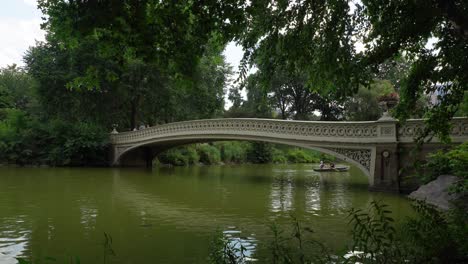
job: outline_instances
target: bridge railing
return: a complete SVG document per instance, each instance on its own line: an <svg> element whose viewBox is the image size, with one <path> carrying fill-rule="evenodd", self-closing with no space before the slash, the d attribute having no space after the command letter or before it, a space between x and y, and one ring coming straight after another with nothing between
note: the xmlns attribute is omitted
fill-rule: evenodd
<svg viewBox="0 0 468 264"><path fill-rule="evenodd" d="M229 119L213 119L186 121L164 124L135 131L131 131L115 134L111 134L110 138L112 144L128 144L156 138L161 138L173 136L194 135L246 135L266 137L293 138L300 140L312 140L327 142L366 143L401 142L413 142L414 139L424 127L424 120L419 119L407 120L404 125L398 126L397 120L353 122L347 122L339 121L335 122L325 121L301 121L245 118L233 118ZM454 118L452 121L452 131L451 135L454 140L458 142L468 139L468 118Z"/></svg>
<svg viewBox="0 0 468 264"><path fill-rule="evenodd" d="M312 137L321 138L327 141L339 141L345 138L347 142L355 140L358 141L362 139L378 139L378 125L375 121L363 122L337 122L303 121L278 120L270 119L234 118L232 119L217 119L199 120L178 122L155 126L135 131L124 132L111 135L111 142L115 144L128 143L140 141L149 138L188 134L211 134L234 135L239 134L260 135L290 138L293 137L306 139Z"/></svg>
<svg viewBox="0 0 468 264"><path fill-rule="evenodd" d="M421 134L425 127L424 120L422 119L408 119L403 125L399 126L398 131L398 142L413 142L416 137ZM468 140L468 117L457 117L452 119L451 126L452 126L450 136L454 142L463 142ZM439 138L433 138L431 142L439 142Z"/></svg>

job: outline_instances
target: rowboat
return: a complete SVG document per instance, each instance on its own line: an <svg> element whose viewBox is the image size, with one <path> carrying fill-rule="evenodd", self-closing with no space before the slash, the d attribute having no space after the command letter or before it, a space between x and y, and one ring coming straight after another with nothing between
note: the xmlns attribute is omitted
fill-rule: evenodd
<svg viewBox="0 0 468 264"><path fill-rule="evenodd" d="M332 168L329 167L325 168L313 168L314 171L321 172L345 172L349 170L349 167L343 166L342 167L338 167Z"/></svg>

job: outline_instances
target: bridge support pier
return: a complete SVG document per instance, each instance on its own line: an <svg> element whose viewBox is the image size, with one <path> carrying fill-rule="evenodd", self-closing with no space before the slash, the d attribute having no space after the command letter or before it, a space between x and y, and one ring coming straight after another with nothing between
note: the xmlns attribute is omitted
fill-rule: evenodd
<svg viewBox="0 0 468 264"><path fill-rule="evenodd" d="M398 137L398 121L387 115L385 115L376 122L376 130L379 141L375 146L374 155L372 159L373 165L370 169L371 182L369 189L379 191L399 192L399 164Z"/></svg>
<svg viewBox="0 0 468 264"><path fill-rule="evenodd" d="M371 175L373 175L373 182L370 187L371 190L380 191L395 192L399 192L399 156L397 144L383 144L381 145L377 145L375 151L375 160L373 172Z"/></svg>

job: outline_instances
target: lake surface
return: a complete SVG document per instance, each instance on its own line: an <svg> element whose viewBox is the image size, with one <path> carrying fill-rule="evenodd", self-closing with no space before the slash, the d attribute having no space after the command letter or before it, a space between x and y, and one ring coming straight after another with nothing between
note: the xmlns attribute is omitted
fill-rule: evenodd
<svg viewBox="0 0 468 264"><path fill-rule="evenodd" d="M271 237L270 224L274 221L281 225L291 225L291 213L315 231L314 237L334 250L345 249L350 237L346 216L350 208L366 208L372 200L382 200L389 205L396 220L402 219L411 213L409 202L405 197L394 194L368 192L368 178L356 168L344 173L318 173L311 170L315 165L251 165L163 168L151 170L134 169L86 168L0 168L0 263L16 263L15 257L25 257L42 263L49 255L58 261L44 263L69 263L70 257L79 256L81 263L103 263L104 253L104 232L112 237L112 247L117 256L107 256L107 263L206 263L210 241L218 228L226 235L245 244L253 258L260 254L257 248Z"/></svg>

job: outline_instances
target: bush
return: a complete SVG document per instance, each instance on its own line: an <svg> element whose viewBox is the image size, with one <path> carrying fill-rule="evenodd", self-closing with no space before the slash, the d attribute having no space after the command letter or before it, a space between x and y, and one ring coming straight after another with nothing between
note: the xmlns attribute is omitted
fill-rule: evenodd
<svg viewBox="0 0 468 264"><path fill-rule="evenodd" d="M219 149L220 149L222 161L228 163L241 163L246 161L247 152L246 151L246 146L249 144L244 142L239 142L233 141L235 142L220 142L213 145Z"/></svg>
<svg viewBox="0 0 468 264"><path fill-rule="evenodd" d="M250 162L259 164L262 163L269 163L272 161L273 155L273 148L272 144L267 143L263 142L252 142L250 147L247 151L247 160Z"/></svg>
<svg viewBox="0 0 468 264"><path fill-rule="evenodd" d="M272 162L278 164L287 163L288 161L284 153L281 149L275 148L274 148L272 152Z"/></svg>
<svg viewBox="0 0 468 264"><path fill-rule="evenodd" d="M25 164L29 160L29 156L32 154L24 143L28 128L27 124L29 120L27 116L23 111L14 109L2 109L1 113L2 119L0 122L0 160L4 162L11 163Z"/></svg>
<svg viewBox="0 0 468 264"><path fill-rule="evenodd" d="M53 165L60 166L69 165L73 166L90 165L103 165L107 163L108 143L108 135L105 129L95 124L82 122L76 123L70 123L59 120L55 120L34 128L32 135L36 136L36 140L39 144L38 148L45 148L42 154L46 156L46 163Z"/></svg>
<svg viewBox="0 0 468 264"><path fill-rule="evenodd" d="M316 163L320 162L320 159L317 157L313 157L308 153L305 150L297 148L293 148L295 149L290 149L287 153L287 160L292 163Z"/></svg>
<svg viewBox="0 0 468 264"><path fill-rule="evenodd" d="M192 164L198 164L200 157L196 150L195 146L188 146L184 148L184 155L186 155L188 162L188 164L194 165Z"/></svg>
<svg viewBox="0 0 468 264"><path fill-rule="evenodd" d="M454 186L456 192L468 192L468 142L464 142L463 144L459 145L451 150L447 151L440 150L428 156L428 160L424 167L426 168L426 172L422 174L421 179L426 183L433 180L439 176L445 174L451 174L459 177L460 179L455 187Z"/></svg>
<svg viewBox="0 0 468 264"><path fill-rule="evenodd" d="M320 153L319 156L319 161L322 160L325 162L334 162L336 161L336 157L333 156L328 154L322 153Z"/></svg>
<svg viewBox="0 0 468 264"><path fill-rule="evenodd" d="M438 152L433 153L428 156L427 162L424 167L428 169L426 173L423 174L422 178L424 183L427 183L437 178L438 176L451 173L450 162L449 158L448 157L444 151L440 150L436 151Z"/></svg>
<svg viewBox="0 0 468 264"><path fill-rule="evenodd" d="M197 146L197 148L200 158L200 162L207 165L217 164L221 162L221 155L219 149L211 145L207 144L201 144Z"/></svg>
<svg viewBox="0 0 468 264"><path fill-rule="evenodd" d="M108 150L108 136L106 130L99 126L91 123L74 123L57 120L46 122L37 120L32 118L23 112L18 110L7 110L2 112L4 113L4 119L0 121L0 161L22 165L27 164L46 164L58 166L69 165L103 165L107 164Z"/></svg>
<svg viewBox="0 0 468 264"><path fill-rule="evenodd" d="M158 158L159 161L164 164L169 164L175 166L185 166L189 164L189 162L188 157L183 154L180 148L173 148L175 149L170 149L159 155Z"/></svg>
<svg viewBox="0 0 468 264"><path fill-rule="evenodd" d="M169 164L175 166L185 166L193 164L197 164L199 161L199 156L194 146L188 145L190 146L186 146L175 148L170 149L162 153L157 156L158 161L163 164Z"/></svg>
<svg viewBox="0 0 468 264"><path fill-rule="evenodd" d="M405 252L405 261L408 263L466 263L468 254L468 242L467 213L464 209L456 208L448 212L441 212L432 206L422 202L416 202L413 206L418 214L417 217L408 219L403 225L401 234L402 248Z"/></svg>

